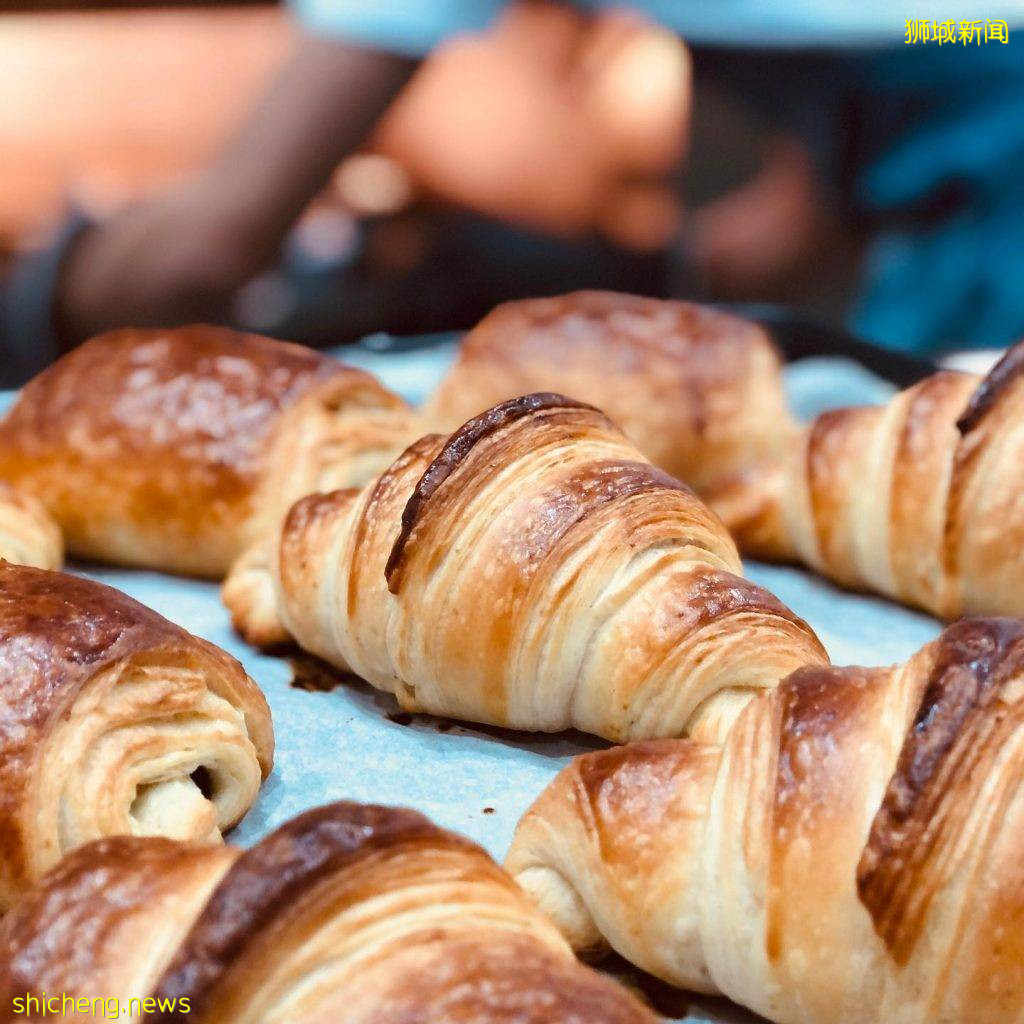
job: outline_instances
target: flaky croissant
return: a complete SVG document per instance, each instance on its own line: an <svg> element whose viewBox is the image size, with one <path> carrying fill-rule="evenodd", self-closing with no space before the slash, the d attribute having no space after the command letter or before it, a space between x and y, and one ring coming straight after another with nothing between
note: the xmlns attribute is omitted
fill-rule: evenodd
<svg viewBox="0 0 1024 1024"><path fill-rule="evenodd" d="M742 712L723 746L674 739L636 744L578 758L542 795L520 823L506 867L579 949L608 943L633 962L678 986L723 994L782 1024L1021 1024L1024 1010L1024 623L1009 618L958 622L903 665L885 669L811 667L797 672Z"/></svg>
<svg viewBox="0 0 1024 1024"><path fill-rule="evenodd" d="M965 614L1024 614L1024 345L1013 348L987 377L943 370L896 396L887 406L844 409L823 414L796 439L791 453L779 466L766 465L735 480L708 497L747 553L762 557L799 560L845 586L879 593L951 620Z"/></svg>
<svg viewBox="0 0 1024 1024"><path fill-rule="evenodd" d="M269 711L261 693L236 660L110 587L69 575L0 563L0 909L6 909L26 884L56 863L65 851L99 837L118 833L155 834L191 839L213 840L245 814L271 766L273 743Z"/></svg>
<svg viewBox="0 0 1024 1024"><path fill-rule="evenodd" d="M341 803L306 812L249 850L184 844L156 838L108 838L72 853L19 903L0 931L0 1012L5 1020L25 1020L8 1013L31 995L118 999L124 1015L131 998L153 1000L146 1022L178 1020L223 1024L654 1024L655 1017L616 983L579 964L557 930L532 908L505 873L477 845L438 828L413 811Z"/></svg>
<svg viewBox="0 0 1024 1024"><path fill-rule="evenodd" d="M96 338L66 356L29 383L0 427L0 476L39 498L58 522L70 553L91 559L219 578L253 541L275 526L293 501L315 490L360 484L385 467L420 432L408 407L369 375L302 347L213 327L195 326L174 330L121 330Z"/></svg>
<svg viewBox="0 0 1024 1024"><path fill-rule="evenodd" d="M785 401L779 356L764 330L754 323L708 307L609 292L584 291L558 297L512 302L497 307L463 341L456 364L424 408L426 418L438 429L448 433L484 409L510 398L536 391L557 391L602 408L652 462L700 491L712 483L780 455L796 428Z"/></svg>
<svg viewBox="0 0 1024 1024"><path fill-rule="evenodd" d="M63 545L59 529L39 503L0 481L0 561L6 560L13 563L49 569L59 569L63 561Z"/></svg>
<svg viewBox="0 0 1024 1024"><path fill-rule="evenodd" d="M503 403L469 422L447 440L433 435L420 440L366 489L311 496L294 505L284 525L273 580L257 581L249 573L228 580L224 594L238 626L252 639L278 639L251 627L265 628L268 601L275 601L282 625L305 649L393 694L405 709L527 730L556 731L572 727L616 740L682 733L700 726L715 731L758 689L772 685L797 666L827 660L812 630L770 594L742 578L736 548L718 521L688 489L646 461L602 412L560 396L538 393Z"/></svg>

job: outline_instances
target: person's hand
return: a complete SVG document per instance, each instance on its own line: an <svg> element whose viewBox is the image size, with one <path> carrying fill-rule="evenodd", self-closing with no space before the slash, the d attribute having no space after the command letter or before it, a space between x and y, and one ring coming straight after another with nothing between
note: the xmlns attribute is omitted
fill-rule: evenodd
<svg viewBox="0 0 1024 1024"><path fill-rule="evenodd" d="M56 326L68 345L104 329L122 325L157 325L220 318L234 291L272 259L293 223L326 183L341 158L356 149L411 75L416 64L404 58L365 50L336 40L303 38L251 116L224 150L192 180L163 195L129 207L81 235L66 261L55 302Z"/></svg>
<svg viewBox="0 0 1024 1024"><path fill-rule="evenodd" d="M684 149L691 97L690 60L684 44L674 35L632 14L611 12L590 19L559 5L513 5L491 33L452 40L427 62L390 111L375 135L374 147L401 162L421 186L438 198L537 229L569 234L600 228L614 235L621 220L653 207L657 217L671 229L675 200L663 182L679 163Z"/></svg>
<svg viewBox="0 0 1024 1024"><path fill-rule="evenodd" d="M125 324L147 326L219 317L229 293L259 268L262 252L246 243L242 227L234 228L225 216L225 204L217 200L203 183L193 182L164 196L130 205L100 225L86 230L74 245L65 263L58 292L56 315L61 335L73 342L114 326Z"/></svg>

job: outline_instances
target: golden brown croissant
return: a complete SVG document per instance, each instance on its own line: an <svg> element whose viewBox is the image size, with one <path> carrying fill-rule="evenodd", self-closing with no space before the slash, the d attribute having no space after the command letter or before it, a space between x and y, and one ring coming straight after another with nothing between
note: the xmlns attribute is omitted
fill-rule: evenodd
<svg viewBox="0 0 1024 1024"><path fill-rule="evenodd" d="M810 628L766 591L743 579L735 546L718 521L691 491L649 463L598 410L554 394L535 394L506 402L470 421L447 440L430 435L414 445L366 489L311 496L293 506L282 531L276 580L255 581L250 574L229 579L224 594L238 625L252 640L278 639L266 631L268 592L285 628L305 649L393 694L405 709L527 730L556 731L573 727L615 740L682 733L697 726L717 730L758 689L772 685L797 666L827 660Z"/></svg>
<svg viewBox="0 0 1024 1024"><path fill-rule="evenodd" d="M213 839L244 815L271 766L273 743L269 711L261 693L237 661L110 587L69 575L0 563L0 912L7 907L25 885L57 862L63 852L95 838L118 833L155 834L194 839Z"/></svg>
<svg viewBox="0 0 1024 1024"><path fill-rule="evenodd" d="M943 370L896 396L887 406L844 409L823 414L798 437L789 456L779 467L765 466L708 497L747 553L777 559L795 558L847 587L874 591L951 620L964 614L1024 614L1024 343L1020 343L984 380L971 374Z"/></svg>
<svg viewBox="0 0 1024 1024"><path fill-rule="evenodd" d="M59 529L39 503L0 481L0 561L6 560L14 563L50 569L59 569L63 561L63 545Z"/></svg>
<svg viewBox="0 0 1024 1024"><path fill-rule="evenodd" d="M705 306L591 290L558 297L506 303L493 311L463 341L457 362L425 408L426 418L446 433L495 403L530 392L555 391L592 404L606 412L652 462L700 491L713 482L780 455L795 428L783 390L779 355L759 325Z"/></svg>
<svg viewBox="0 0 1024 1024"><path fill-rule="evenodd" d="M0 428L0 477L25 488L43 502L62 529L69 552L87 558L213 577L221 577L249 543L274 528L293 500L320 488L358 485L386 466L419 432L406 405L369 375L302 347L206 325L172 330L119 330L87 342L30 382Z"/></svg>
<svg viewBox="0 0 1024 1024"><path fill-rule="evenodd" d="M607 942L633 962L678 986L724 994L781 1024L1021 1024L1024 1011L1024 623L1009 618L958 622L903 665L882 669L812 667L800 670L742 712L723 746L680 740L648 741L579 758L555 780L521 821L506 867L579 949Z"/></svg>
<svg viewBox="0 0 1024 1024"><path fill-rule="evenodd" d="M110 838L73 852L21 901L4 921L0 941L0 1014L27 1007L29 995L59 996L118 999L123 1015L132 998L153 1000L146 1022L177 1020L229 1024L655 1024L655 1017L616 983L579 964L555 928L534 910L505 873L475 844L440 829L413 811L341 803L306 812L249 850L184 844L156 838Z"/></svg>

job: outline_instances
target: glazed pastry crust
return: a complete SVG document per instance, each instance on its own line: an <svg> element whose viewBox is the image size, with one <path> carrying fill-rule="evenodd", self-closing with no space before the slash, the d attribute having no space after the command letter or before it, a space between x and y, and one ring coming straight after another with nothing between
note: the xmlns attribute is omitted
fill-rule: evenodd
<svg viewBox="0 0 1024 1024"><path fill-rule="evenodd" d="M59 569L63 561L63 543L59 528L39 503L0 481L0 560L47 569Z"/></svg>
<svg viewBox="0 0 1024 1024"><path fill-rule="evenodd" d="M0 905L7 907L26 884L53 865L66 850L101 836L123 832L215 840L246 812L272 763L273 743L269 710L261 693L236 660L115 590L81 578L2 563L0 567L0 825Z"/></svg>
<svg viewBox="0 0 1024 1024"><path fill-rule="evenodd" d="M158 837L115 836L95 841L70 853L40 881L28 889L0 926L0 990L3 1000L0 1018L13 1024L20 1017L12 1013L14 997L43 992L98 999L146 995L154 977L158 977L174 949L239 853L231 846L187 843ZM94 1020L90 1014L67 1014L60 1020Z"/></svg>
<svg viewBox="0 0 1024 1024"><path fill-rule="evenodd" d="M800 434L786 458L731 482L707 498L748 554L758 557L800 561L846 587L882 594L949 620L965 615L1024 615L1024 345L1011 349L988 377L943 370L896 396L888 405L835 410L821 415Z"/></svg>
<svg viewBox="0 0 1024 1024"><path fill-rule="evenodd" d="M679 986L721 993L780 1024L1013 1024L1024 1020L1021 925L1024 920L1024 702L1024 624L1008 618L957 622L905 664L883 669L813 667L797 671L769 694L746 706L723 746L681 741L636 744L579 758L555 780L521 821L506 866L578 948L609 945L638 965Z"/></svg>
<svg viewBox="0 0 1024 1024"><path fill-rule="evenodd" d="M826 660L813 632L769 593L743 579L735 547L719 523L691 491L645 460L600 411L557 395L537 394L506 402L477 417L447 439L430 435L411 447L367 488L307 497L293 507L283 529L277 558L266 560L276 578L229 580L225 592L237 623L250 638L266 635L268 594L274 593L281 627L305 649L395 695L403 708L519 729L557 731L573 727L615 740L724 728L750 695L774 684L796 666Z"/></svg>
<svg viewBox="0 0 1024 1024"><path fill-rule="evenodd" d="M779 355L764 330L757 324L708 307L609 292L583 291L558 297L511 302L497 307L463 341L456 363L425 408L426 419L437 429L447 433L491 405L529 392L556 391L596 406L608 414L650 461L702 492L717 481L779 456L796 429L786 404Z"/></svg>
<svg viewBox="0 0 1024 1024"><path fill-rule="evenodd" d="M41 500L61 526L70 553L92 559L212 577L223 576L239 553L276 523L293 501L314 489L359 484L388 463L418 432L409 409L371 376L302 347L207 325L171 330L118 330L85 343L29 383L0 428L0 476L24 487Z"/></svg>
<svg viewBox="0 0 1024 1024"><path fill-rule="evenodd" d="M401 1020L430 1024L654 1024L654 1016L616 984L579 964L555 929L532 908L511 880L478 846L437 828L416 812L338 803L301 815L246 852L142 838L109 838L72 853L31 892L5 920L0 935L0 998L37 991L190 999L189 1020L222 1024L377 1024ZM154 1022L182 1018L158 1011L145 1018ZM98 942L83 945L81 934L96 934Z"/></svg>

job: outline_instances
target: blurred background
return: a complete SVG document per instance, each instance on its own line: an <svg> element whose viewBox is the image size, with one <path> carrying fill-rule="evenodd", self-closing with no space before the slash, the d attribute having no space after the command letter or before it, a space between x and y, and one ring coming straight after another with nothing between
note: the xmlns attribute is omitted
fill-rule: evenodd
<svg viewBox="0 0 1024 1024"><path fill-rule="evenodd" d="M908 42L904 13L892 4L780 5L647 2L596 8L550 2L301 0L293 8L269 3L0 3L0 355L29 371L96 330L122 323L216 320L317 345L339 344L378 330L409 335L470 326L499 301L590 286L710 301L780 303L893 348L916 352L1005 344L1024 334L1024 51L1017 29L1024 3L955 4L956 26L1006 18L1007 39Z"/></svg>

